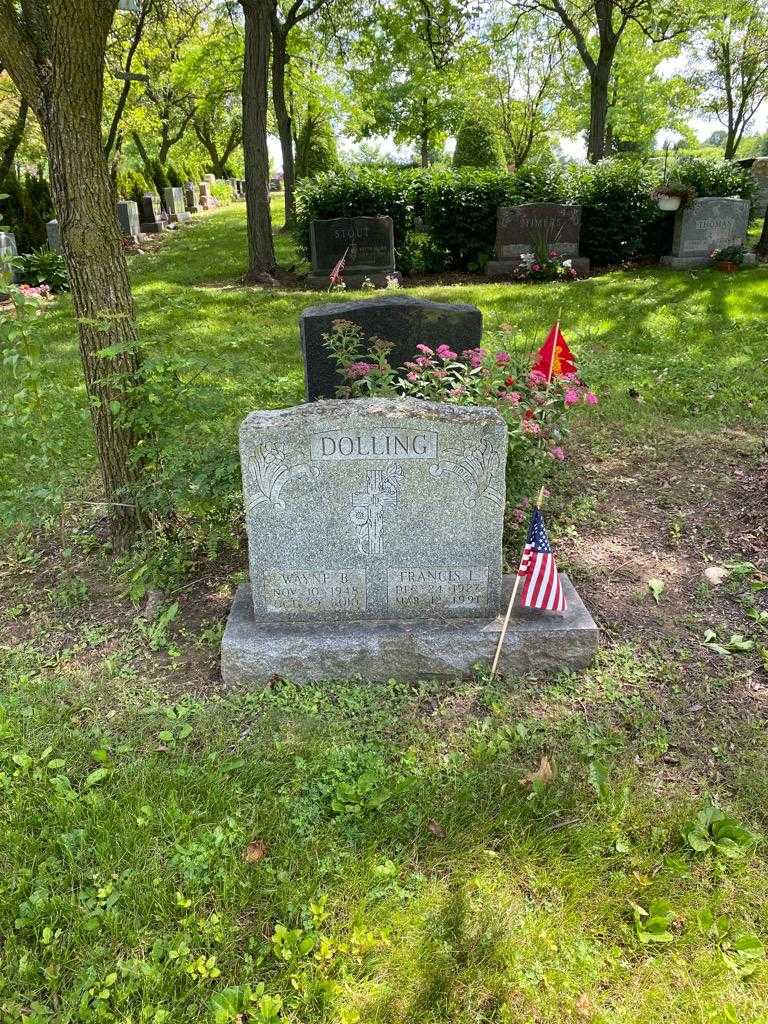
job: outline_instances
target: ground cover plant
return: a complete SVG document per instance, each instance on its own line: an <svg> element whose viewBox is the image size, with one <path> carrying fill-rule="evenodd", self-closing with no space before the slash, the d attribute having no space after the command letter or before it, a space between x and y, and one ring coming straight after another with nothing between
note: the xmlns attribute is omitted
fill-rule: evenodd
<svg viewBox="0 0 768 1024"><path fill-rule="evenodd" d="M306 305L335 298L293 290L257 291L238 283L246 227L242 206L209 215L131 263L141 331L152 365L159 440L153 452L156 515L138 553L116 559L107 541L98 487L68 295L26 307L20 335L4 338L2 367L0 645L0 1018L12 1022L461 1022L595 1021L760 1022L768 1006L765 734L768 650L765 545L768 272L763 267L733 275L651 269L559 285L467 284L416 289L432 299L477 303L490 333L509 323L540 344L562 304L563 329L600 404L579 414L552 482L546 513L561 567L570 572L603 629L603 652L591 670L546 681L476 679L455 685L371 686L345 680L303 689L283 680L258 693L221 693L215 666L222 622L244 567L235 427L249 409L293 404L302 396L297 316ZM510 509L506 558L516 562L519 528ZM296 262L287 235L277 234L280 259Z"/></svg>

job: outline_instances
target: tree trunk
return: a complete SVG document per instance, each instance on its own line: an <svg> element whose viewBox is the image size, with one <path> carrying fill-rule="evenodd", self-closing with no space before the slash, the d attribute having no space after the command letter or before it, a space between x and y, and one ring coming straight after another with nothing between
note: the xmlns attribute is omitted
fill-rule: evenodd
<svg viewBox="0 0 768 1024"><path fill-rule="evenodd" d="M600 59L590 77L590 121L588 135L588 144L587 157L590 162L596 163L605 156L606 133L609 102L610 63Z"/></svg>
<svg viewBox="0 0 768 1024"><path fill-rule="evenodd" d="M285 229L292 228L295 224L295 171L291 116L286 102L285 89L285 80L287 64L286 36L276 17L273 13L272 22L272 97L281 147L283 166L283 180L285 203Z"/></svg>
<svg viewBox="0 0 768 1024"><path fill-rule="evenodd" d="M756 252L764 256L768 256L768 209L767 207L761 234L760 239L756 247Z"/></svg>
<svg viewBox="0 0 768 1024"><path fill-rule="evenodd" d="M732 160L735 156L737 151L738 145L736 138L736 127L729 127L726 138L724 157L725 160Z"/></svg>
<svg viewBox="0 0 768 1024"><path fill-rule="evenodd" d="M136 131L132 131L131 137L143 162L145 168L149 169L151 161L148 153L139 135Z"/></svg>
<svg viewBox="0 0 768 1024"><path fill-rule="evenodd" d="M138 458L139 435L130 418L136 399L135 388L140 379L140 356L131 287L115 214L114 197L101 137L102 86L104 45L111 18L105 21L103 0L77 4L77 10L54 14L51 60L46 74L41 76L37 110L48 152L52 193L59 222L79 336L79 344L104 489L116 549L122 549L131 541L140 522L135 490L140 470ZM110 355L99 355L106 348Z"/></svg>
<svg viewBox="0 0 768 1024"><path fill-rule="evenodd" d="M17 116L5 137L0 148L0 183L4 180L12 170L15 156L23 138L29 106L23 96L20 100Z"/></svg>
<svg viewBox="0 0 768 1024"><path fill-rule="evenodd" d="M244 70L242 83L243 135L248 242L249 250L247 280L270 285L274 283L273 273L276 263L272 233L268 185L269 165L267 142L267 127L268 79L271 29L269 0L242 0L245 19L245 39Z"/></svg>

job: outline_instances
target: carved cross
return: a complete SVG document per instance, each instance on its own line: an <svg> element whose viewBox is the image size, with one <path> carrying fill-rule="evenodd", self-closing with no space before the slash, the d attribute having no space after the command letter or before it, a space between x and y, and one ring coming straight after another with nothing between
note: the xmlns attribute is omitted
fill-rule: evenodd
<svg viewBox="0 0 768 1024"><path fill-rule="evenodd" d="M383 470L370 470L367 474L365 487L353 494L350 521L358 528L358 551L365 556L381 555L383 551L382 533L383 529L383 514L397 507L397 486L402 476L402 469L398 468L385 474Z"/></svg>

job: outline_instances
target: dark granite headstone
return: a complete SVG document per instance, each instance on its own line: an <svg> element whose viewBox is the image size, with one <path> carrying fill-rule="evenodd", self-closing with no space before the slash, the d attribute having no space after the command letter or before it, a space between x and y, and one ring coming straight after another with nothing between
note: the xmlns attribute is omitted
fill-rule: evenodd
<svg viewBox="0 0 768 1024"><path fill-rule="evenodd" d="M676 268L687 268L711 264L711 254L714 250L733 246L744 245L749 224L750 206L749 201L737 198L701 197L676 212L671 256L662 257L661 263Z"/></svg>
<svg viewBox="0 0 768 1024"><path fill-rule="evenodd" d="M305 395L307 401L336 397L336 388L344 383L323 342L322 335L331 332L333 320L349 320L360 327L365 337L378 336L394 346L389 358L393 366L398 367L416 354L416 345L421 343L433 346L445 343L458 351L478 346L482 336L482 313L470 304L448 304L397 295L357 301L319 305L305 309L300 316L300 333L305 375Z"/></svg>
<svg viewBox="0 0 768 1024"><path fill-rule="evenodd" d="M497 212L496 259L487 265L486 272L492 278L512 273L519 265L523 254L530 253L555 252L558 256L571 259L578 273L588 272L589 262L579 255L582 206L551 203L532 203L511 207L500 207Z"/></svg>
<svg viewBox="0 0 768 1024"><path fill-rule="evenodd" d="M46 228L47 240L49 248L54 251L61 252L62 249L59 225L57 218L46 223Z"/></svg>
<svg viewBox="0 0 768 1024"><path fill-rule="evenodd" d="M116 213L121 235L125 237L129 237L138 240L140 233L140 224L138 206L134 201L128 200L119 200L116 205Z"/></svg>
<svg viewBox="0 0 768 1024"><path fill-rule="evenodd" d="M148 234L159 233L164 230L164 224L161 218L161 207L159 196L149 193L143 194L140 211L140 228L142 232Z"/></svg>
<svg viewBox="0 0 768 1024"><path fill-rule="evenodd" d="M329 283L329 273L342 257L346 260L342 276L348 288L358 287L366 277L379 286L385 285L387 277L399 277L395 270L394 235L392 219L388 216L358 216L316 220L310 222L310 239L312 271L307 280L311 287L327 288Z"/></svg>

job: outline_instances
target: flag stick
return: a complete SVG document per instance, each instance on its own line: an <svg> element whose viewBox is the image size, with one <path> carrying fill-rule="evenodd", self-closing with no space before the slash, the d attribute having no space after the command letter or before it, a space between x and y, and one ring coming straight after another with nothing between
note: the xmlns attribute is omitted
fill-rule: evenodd
<svg viewBox="0 0 768 1024"><path fill-rule="evenodd" d="M498 666L505 637L507 632L515 600L521 579L518 571L515 575L515 580L497 644L489 678L493 679ZM543 502L545 488L542 486L535 504L540 509ZM521 562L525 549L525 544L521 556Z"/></svg>
<svg viewBox="0 0 768 1024"><path fill-rule="evenodd" d="M549 369L547 377L547 389L548 391L552 379L557 348L557 341L560 327L562 311L562 306L558 311L557 319L555 327Z"/></svg>

